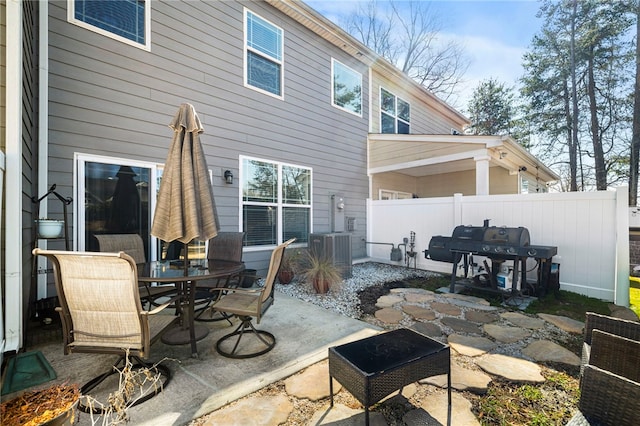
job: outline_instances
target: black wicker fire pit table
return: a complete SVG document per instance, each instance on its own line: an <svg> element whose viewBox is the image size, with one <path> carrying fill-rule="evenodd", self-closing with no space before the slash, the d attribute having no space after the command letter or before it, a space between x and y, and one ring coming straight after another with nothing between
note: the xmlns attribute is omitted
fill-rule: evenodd
<svg viewBox="0 0 640 426"><path fill-rule="evenodd" d="M448 410L447 426L451 421L451 395L450 350L449 346L409 329L398 329L330 348L328 353L331 406L333 406L333 378L343 385L365 408L365 424L369 426L369 407L395 391L400 390L405 386L424 378L443 374L447 374Z"/></svg>

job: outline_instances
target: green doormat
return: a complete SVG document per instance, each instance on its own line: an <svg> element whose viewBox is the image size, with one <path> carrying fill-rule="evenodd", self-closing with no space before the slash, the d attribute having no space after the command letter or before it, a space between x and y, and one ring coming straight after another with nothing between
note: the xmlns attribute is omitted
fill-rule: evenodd
<svg viewBox="0 0 640 426"><path fill-rule="evenodd" d="M8 394L53 380L57 377L55 372L43 355L40 351L32 351L19 354L8 361L6 374L1 393Z"/></svg>

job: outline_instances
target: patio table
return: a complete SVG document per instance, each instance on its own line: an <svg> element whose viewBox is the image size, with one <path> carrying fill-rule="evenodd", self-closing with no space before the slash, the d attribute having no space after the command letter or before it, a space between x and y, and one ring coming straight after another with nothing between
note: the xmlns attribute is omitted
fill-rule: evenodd
<svg viewBox="0 0 640 426"><path fill-rule="evenodd" d="M245 267L243 262L203 259L189 260L188 268L184 267L184 261L154 261L138 265L138 281L146 283L176 283L181 302L176 305L180 318L179 325L167 331L160 339L167 344L174 345L191 344L192 356L197 358L197 341L205 337L209 331L208 327L194 323L194 310L196 285L197 281L226 277L238 274L243 271Z"/></svg>
<svg viewBox="0 0 640 426"><path fill-rule="evenodd" d="M333 377L342 384L365 407L365 424L369 425L369 406L375 404L396 390L401 390L404 386L424 378L447 373L448 411L448 425L451 420L451 396L450 351L449 346L409 329L398 329L338 346L330 347L328 356L329 364L331 406L333 406Z"/></svg>

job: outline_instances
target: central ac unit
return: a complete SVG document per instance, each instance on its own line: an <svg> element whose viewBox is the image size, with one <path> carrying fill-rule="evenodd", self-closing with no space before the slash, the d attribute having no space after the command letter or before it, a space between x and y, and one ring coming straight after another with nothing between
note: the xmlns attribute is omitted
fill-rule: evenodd
<svg viewBox="0 0 640 426"><path fill-rule="evenodd" d="M327 234L309 234L309 249L318 255L330 259L332 263L340 268L344 279L352 276L352 257L351 234L345 233L331 233Z"/></svg>

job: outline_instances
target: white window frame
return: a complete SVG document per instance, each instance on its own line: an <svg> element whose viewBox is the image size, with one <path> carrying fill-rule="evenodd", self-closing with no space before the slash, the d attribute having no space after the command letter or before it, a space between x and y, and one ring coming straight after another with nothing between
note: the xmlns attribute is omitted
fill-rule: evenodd
<svg viewBox="0 0 640 426"><path fill-rule="evenodd" d="M379 108L380 112L379 121L379 125L380 133L382 133L382 113L394 119L394 134L398 134L398 121L405 123L409 128L409 135L411 131L411 103L403 99L398 96L393 92L386 88L380 86L379 93ZM394 115L389 114L388 112L384 111L382 106L383 98L382 92L383 90L388 93L394 97ZM409 105L409 122L399 117L398 110L398 100L402 101Z"/></svg>
<svg viewBox="0 0 640 426"><path fill-rule="evenodd" d="M363 117L364 102L363 101L363 78L362 74L338 60L334 58L331 58L331 76L330 80L331 88L330 86L331 100L332 106L341 110L357 116L359 117ZM360 80L360 112L353 111L340 105L336 104L334 86L335 88L335 65L336 63L345 68L349 71L358 76Z"/></svg>
<svg viewBox="0 0 640 426"><path fill-rule="evenodd" d="M244 40L243 47L243 58L244 66L243 70L244 78L244 86L248 88L277 99L284 100L284 93L285 89L284 84L284 70L285 66L284 59L284 32L282 28L254 12L245 7L243 15ZM281 59L275 58L260 51L248 46L248 30L247 25L249 13L257 17L276 28L280 33L280 45ZM248 53L249 51L270 61L279 65L280 67L280 94L276 94L258 87L251 85L248 80Z"/></svg>
<svg viewBox="0 0 640 426"><path fill-rule="evenodd" d="M387 200L408 199L413 199L413 194L411 193L400 191L389 190L383 189L379 189L379 200Z"/></svg>
<svg viewBox="0 0 640 426"><path fill-rule="evenodd" d="M149 225L150 227L153 220L153 213L155 212L156 200L159 187L159 171L163 169L165 165L152 162L139 161L123 158L104 156L82 153L74 153L74 163L73 178L75 183L74 188L74 192L73 215L74 219L73 228L73 234L74 250L86 251L84 234L86 221L84 204L85 196L85 163L91 162L147 168L151 170L150 181L149 195L156 195L149 200L149 207L151 214ZM151 236L150 247L149 260L153 260L157 259L157 254L158 238Z"/></svg>
<svg viewBox="0 0 640 426"><path fill-rule="evenodd" d="M75 0L67 0L67 18L68 22L81 27L105 36L129 45L147 51L151 51L151 0L140 0L145 2L145 43L143 44L134 41L101 28L77 19L75 17Z"/></svg>
<svg viewBox="0 0 640 426"><path fill-rule="evenodd" d="M276 245L256 245L243 247L245 252L258 251L263 251L266 249L270 249L284 242L283 237L283 208L289 207L300 208L307 208L309 211L309 234L313 233L313 168L296 164L287 163L263 158L241 155L239 158L239 172L240 176L239 183L239 214L238 218L240 231L244 231L243 226L243 207L246 205L254 205L261 206L270 205L276 208L277 225L276 226L277 232ZM243 165L245 160L250 161L258 161L276 165L278 170L277 187L277 201L274 203L243 201L244 169ZM310 176L309 201L309 205L283 203L282 198L282 168L286 166L309 170Z"/></svg>

